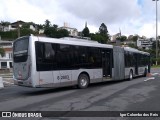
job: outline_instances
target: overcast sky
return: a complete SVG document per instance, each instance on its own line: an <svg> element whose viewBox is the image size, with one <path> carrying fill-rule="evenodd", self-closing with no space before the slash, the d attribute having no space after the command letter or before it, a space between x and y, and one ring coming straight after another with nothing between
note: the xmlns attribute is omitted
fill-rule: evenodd
<svg viewBox="0 0 160 120"><path fill-rule="evenodd" d="M69 27L73 27L78 29L78 31L82 31L85 25L85 22L87 22L90 32L97 32L101 23L105 23L108 29L109 34L113 35L119 32L120 28L123 35L137 34L141 36L143 35L149 37L155 37L155 30L156 26L155 21L156 20L155 13L155 3L151 0L0 0L0 20L3 21L16 22L14 21L21 20L27 22L33 22L39 24L43 24L46 19L50 20L52 24L56 24L60 27L63 26L64 22L68 23ZM160 10L158 8L159 26L159 36L160 34ZM160 2L160 0L158 3L160 9Z"/></svg>

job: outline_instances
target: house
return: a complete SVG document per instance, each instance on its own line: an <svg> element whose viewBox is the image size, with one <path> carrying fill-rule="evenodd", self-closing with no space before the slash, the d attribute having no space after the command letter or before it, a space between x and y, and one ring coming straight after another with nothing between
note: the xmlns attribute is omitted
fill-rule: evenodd
<svg viewBox="0 0 160 120"><path fill-rule="evenodd" d="M5 55L2 57L0 54L0 69L8 69L12 68L12 60L13 56L12 51L12 46L13 42L11 41L4 41L0 40L0 48L3 48L5 51Z"/></svg>
<svg viewBox="0 0 160 120"><path fill-rule="evenodd" d="M12 30L14 30L18 28L18 27L22 27L23 23L24 24L26 23L23 21L18 21L13 23L12 22L9 26L9 29Z"/></svg>
<svg viewBox="0 0 160 120"><path fill-rule="evenodd" d="M14 30L18 28L18 27L22 27L24 24L28 24L29 25L29 29L33 30L34 31L38 30L37 29L36 24L35 24L31 22L26 22L19 20L21 21L14 22L6 26L2 26L0 23L0 30L5 32L8 31Z"/></svg>
<svg viewBox="0 0 160 120"><path fill-rule="evenodd" d="M110 38L111 42L116 42L117 38L120 37L121 37L121 33L118 33L110 37L111 39Z"/></svg>
<svg viewBox="0 0 160 120"><path fill-rule="evenodd" d="M78 36L78 30L75 28L68 27L68 24L66 23L65 22L63 27L59 27L58 29L66 29L69 33L70 36Z"/></svg>
<svg viewBox="0 0 160 120"><path fill-rule="evenodd" d="M44 29L39 29L39 34L43 34L44 33Z"/></svg>

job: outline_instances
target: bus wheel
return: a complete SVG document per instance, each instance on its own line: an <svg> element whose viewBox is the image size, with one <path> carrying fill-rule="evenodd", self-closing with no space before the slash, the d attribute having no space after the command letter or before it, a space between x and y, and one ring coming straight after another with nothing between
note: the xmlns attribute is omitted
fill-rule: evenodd
<svg viewBox="0 0 160 120"><path fill-rule="evenodd" d="M81 89L87 88L89 84L89 79L87 75L85 74L80 74L79 78L78 79L78 87Z"/></svg>
<svg viewBox="0 0 160 120"><path fill-rule="evenodd" d="M133 78L133 73L131 69L129 75L129 80L132 80Z"/></svg>

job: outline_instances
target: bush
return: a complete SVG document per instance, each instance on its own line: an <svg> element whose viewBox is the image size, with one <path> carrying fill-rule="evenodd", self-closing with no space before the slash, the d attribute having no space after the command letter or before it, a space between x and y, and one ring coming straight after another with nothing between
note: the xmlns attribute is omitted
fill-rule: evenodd
<svg viewBox="0 0 160 120"><path fill-rule="evenodd" d="M13 40L17 38L18 37L17 32L18 31L14 30L12 31L5 31L7 32L0 31L0 35L2 39Z"/></svg>
<svg viewBox="0 0 160 120"><path fill-rule="evenodd" d="M18 36L18 31L17 30L13 30L11 31L5 31L7 32L0 31L0 35L3 41L4 40L15 40ZM21 28L20 31L20 36L29 36L31 34L38 34L30 29L25 28Z"/></svg>
<svg viewBox="0 0 160 120"><path fill-rule="evenodd" d="M156 65L156 59L159 66L160 64L160 56L159 58L155 59L157 58L151 58L151 65Z"/></svg>

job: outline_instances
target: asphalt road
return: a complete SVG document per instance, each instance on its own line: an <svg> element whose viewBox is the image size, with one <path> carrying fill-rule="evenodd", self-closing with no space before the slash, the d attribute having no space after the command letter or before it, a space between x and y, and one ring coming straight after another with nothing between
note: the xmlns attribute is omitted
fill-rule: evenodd
<svg viewBox="0 0 160 120"><path fill-rule="evenodd" d="M86 89L77 89L72 87L53 89L31 88L16 86L9 86L4 88L0 90L0 111L69 111L65 114L70 114L70 111L96 111L90 113L89 117L79 117L75 119L82 120L85 119L91 120L96 119L94 120L101 119L118 120L125 119L129 120L135 119L137 120L142 119L146 120L147 119L151 119L156 120L160 119L160 114L158 114L159 118L155 117L124 117L126 118L118 117L95 117L91 118L91 116L94 116L96 112L101 111L136 111L134 112L141 111L160 111L160 69L152 69L152 76L148 77L143 77L135 78L134 80L130 81L110 82L100 83L91 85ZM76 118L74 117L53 117L55 119L66 120L71 120ZM42 120L53 119L53 118L35 118ZM15 117L11 119L16 119Z"/></svg>

